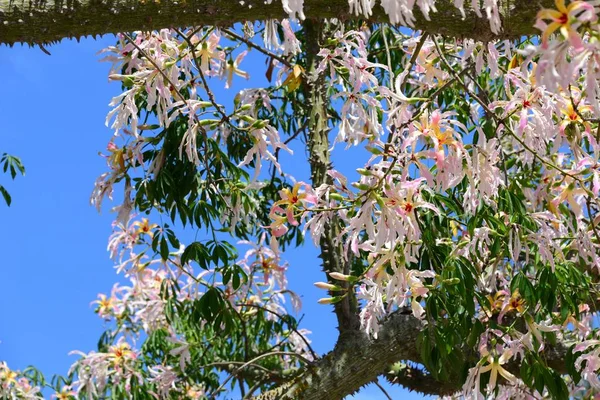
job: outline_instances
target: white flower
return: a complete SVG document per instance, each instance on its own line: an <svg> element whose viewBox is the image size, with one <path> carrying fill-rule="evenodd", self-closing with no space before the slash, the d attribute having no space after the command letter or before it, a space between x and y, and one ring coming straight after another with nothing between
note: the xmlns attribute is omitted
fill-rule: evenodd
<svg viewBox="0 0 600 400"><path fill-rule="evenodd" d="M348 0L350 9L350 13L354 13L357 16L361 16L370 17L372 14L372 9L375 3L375 0Z"/></svg>
<svg viewBox="0 0 600 400"><path fill-rule="evenodd" d="M175 388L175 383L178 379L177 375L173 371L172 367L168 366L157 365L157 366L147 368L152 377L148 381L156 384L160 394L160 398L167 398L171 390Z"/></svg>
<svg viewBox="0 0 600 400"><path fill-rule="evenodd" d="M301 20L305 20L304 10L303 12L304 4L304 0L282 0L283 7L285 12L288 13L291 19L295 19L297 18Z"/></svg>
<svg viewBox="0 0 600 400"><path fill-rule="evenodd" d="M167 341L180 346L172 349L169 353L174 356L179 356L179 362L181 371L185 371L185 366L191 362L191 355L189 349L190 345L185 341L173 336L168 338L167 337Z"/></svg>

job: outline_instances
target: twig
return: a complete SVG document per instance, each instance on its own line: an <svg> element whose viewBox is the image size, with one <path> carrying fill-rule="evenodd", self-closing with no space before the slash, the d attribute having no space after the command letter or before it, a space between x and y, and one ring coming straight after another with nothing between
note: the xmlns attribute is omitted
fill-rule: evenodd
<svg viewBox="0 0 600 400"><path fill-rule="evenodd" d="M259 381L251 387L250 387L248 392L246 395L242 400L251 399L254 392L260 388L260 386L264 384L265 380L264 379Z"/></svg>
<svg viewBox="0 0 600 400"><path fill-rule="evenodd" d="M204 369L212 367L226 367L234 365L245 365L246 363L247 362L237 361L222 361L218 362L213 362L199 367L199 369ZM249 366L254 367L270 375L274 375L276 374L272 371L258 364L251 363Z"/></svg>
<svg viewBox="0 0 600 400"><path fill-rule="evenodd" d="M408 79L410 72L414 66L418 57L419 54L426 40L429 35L427 32L424 32L421 37L412 55L407 68L404 69L408 71L408 72L403 79L400 85L401 90L402 88Z"/></svg>
<svg viewBox="0 0 600 400"><path fill-rule="evenodd" d="M372 382L382 391L382 392L386 397L388 400L392 400L392 398L378 381L378 379L377 379Z"/></svg>
<svg viewBox="0 0 600 400"><path fill-rule="evenodd" d="M284 58L261 47L257 45L243 37L230 30L226 29L222 29L223 32L236 39L243 42L248 46L257 50L260 52L277 60L288 67L292 68L292 64Z"/></svg>
<svg viewBox="0 0 600 400"><path fill-rule="evenodd" d="M287 322L288 327L300 337L307 347L315 360L319 358L319 357L312 348L310 344L304 336L296 329ZM244 306L257 308L270 313L278 317L280 319L285 321L286 317L274 311L268 309L259 305L253 304L247 303L249 304L236 304L241 307Z"/></svg>
<svg viewBox="0 0 600 400"><path fill-rule="evenodd" d="M198 71L204 87L205 91L206 91L210 101L218 112L222 115L222 121L229 122L229 116L226 114L221 105L216 102L213 92L209 89L208 83L202 70L201 66L198 62L196 55L196 46L191 42L191 38L193 35L189 37L179 30L175 28L173 29L184 39L188 46L191 50L193 61Z"/></svg>
<svg viewBox="0 0 600 400"><path fill-rule="evenodd" d="M215 399L218 394L233 377L240 371L250 365L252 365L257 361L263 358L271 356L284 355L295 357L307 364L310 364L310 361L305 358L297 353L291 352L277 351L279 352L274 352L262 354L247 362L242 365L229 375L219 387L215 390L211 396L211 399Z"/></svg>
<svg viewBox="0 0 600 400"><path fill-rule="evenodd" d="M586 207L588 212L588 216L590 220L590 224L595 235L596 239L600 245L600 235L595 225L594 220L591 209L590 200L588 197L586 200Z"/></svg>
<svg viewBox="0 0 600 400"><path fill-rule="evenodd" d="M394 81L393 75L394 75L391 63L391 54L389 48L386 31L387 25L382 25L381 30L384 43L384 46L386 51L387 63L389 75L389 86L392 91L393 89L394 84L393 79Z"/></svg>

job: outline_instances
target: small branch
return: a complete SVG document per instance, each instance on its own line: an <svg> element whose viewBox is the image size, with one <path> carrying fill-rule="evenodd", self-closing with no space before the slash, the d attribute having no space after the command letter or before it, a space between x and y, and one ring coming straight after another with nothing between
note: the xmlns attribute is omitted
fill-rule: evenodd
<svg viewBox="0 0 600 400"><path fill-rule="evenodd" d="M392 398L387 392L383 386L379 383L378 379L376 379L373 383L377 386L388 400L392 400Z"/></svg>
<svg viewBox="0 0 600 400"><path fill-rule="evenodd" d="M385 378L392 384L397 384L403 386L411 391L415 391L427 395L435 395L439 396L450 395L457 392L460 388L460 384L457 380L446 382L440 382L420 368L413 367L406 363L398 362L393 365L391 371L385 373Z"/></svg>
<svg viewBox="0 0 600 400"><path fill-rule="evenodd" d="M308 341L298 330L293 327L287 322L288 327L301 338L309 350L312 356L316 361L319 357L313 349ZM257 308L263 311L268 312L276 316L281 320L284 321L287 319L282 315L274 311L268 309L262 306L254 304L236 304L239 306L252 307Z"/></svg>
<svg viewBox="0 0 600 400"><path fill-rule="evenodd" d="M174 29L184 40L188 45L191 51L194 64L195 65L203 84L203 86L209 98L209 100L218 112L222 117L222 121L227 122L229 121L229 117L225 112L221 105L217 103L213 93L209 87L208 83L196 56L196 45L192 44L191 38L194 33L189 37L179 30L178 29Z"/></svg>
<svg viewBox="0 0 600 400"><path fill-rule="evenodd" d="M285 355L295 357L299 359L306 364L310 364L310 361L298 354L293 352L289 352L277 351L278 352L273 352L262 354L243 364L229 375L224 381L213 393L210 398L214 399L230 380L238 373L245 368L250 365L255 365L254 363L259 360L270 356Z"/></svg>
<svg viewBox="0 0 600 400"><path fill-rule="evenodd" d="M247 364L247 362L235 361L224 361L220 362L214 362L198 367L200 369L204 369L212 367L224 367L225 370L230 371L226 368L236 365L242 365L242 366ZM276 375L274 372L258 364L252 363L247 366L256 368L269 375Z"/></svg>
<svg viewBox="0 0 600 400"><path fill-rule="evenodd" d="M429 35L427 32L424 32L421 37L412 55L407 68L404 69L408 71L408 72L403 79L400 86L401 90L403 88L410 75L410 72L416 63L419 53L420 53L423 46Z"/></svg>
<svg viewBox="0 0 600 400"><path fill-rule="evenodd" d="M389 46L386 32L387 26L388 25L382 25L380 29L382 34L386 54L388 71L389 75L389 86L391 90L393 90L394 84L394 75L391 63L391 55Z"/></svg>
<svg viewBox="0 0 600 400"><path fill-rule="evenodd" d="M282 57L274 53L269 51L262 47L257 45L251 41L243 37L228 29L222 29L223 32L232 37L244 43L249 47L253 48L264 54L277 60L291 69L292 65L289 61Z"/></svg>

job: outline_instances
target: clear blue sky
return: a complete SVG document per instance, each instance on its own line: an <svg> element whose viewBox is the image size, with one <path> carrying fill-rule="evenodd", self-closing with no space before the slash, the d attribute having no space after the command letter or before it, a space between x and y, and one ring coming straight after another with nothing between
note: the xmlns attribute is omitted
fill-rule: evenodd
<svg viewBox="0 0 600 400"><path fill-rule="evenodd" d="M20 156L27 170L26 176L10 182L7 175L0 175L0 183L8 189L14 199L11 207L0 204L0 248L2 255L0 286L0 356L12 369L23 369L32 363L49 377L56 373L65 373L76 357L67 355L70 350L95 351L97 341L103 330L103 323L94 313L90 304L100 292L107 293L118 278L105 248L113 219L108 203L100 216L88 202L95 178L105 170L105 160L97 155L104 149L113 132L104 126L109 100L119 92L119 84L107 82L108 64L98 62L97 51L115 42L114 37L105 37L98 40L66 41L48 48L52 55L48 56L39 49L19 46L12 48L0 46L0 151ZM330 307L315 303L325 293L312 287L313 282L323 280L316 248L308 242L305 247L288 251L286 257L290 263L289 278L291 289L303 295L305 317L302 326L313 331L311 338L317 352L324 353L332 348L336 338L335 319ZM217 98L228 104L236 91L247 85L255 86L264 85L264 64L261 58L250 57L242 66L256 77L247 82L239 78L232 90L216 90ZM384 399L379 389L372 385L355 395L357 399ZM393 399L418 399L423 397L385 384ZM290 172L300 179L308 179L308 166L298 163L295 158Z"/></svg>

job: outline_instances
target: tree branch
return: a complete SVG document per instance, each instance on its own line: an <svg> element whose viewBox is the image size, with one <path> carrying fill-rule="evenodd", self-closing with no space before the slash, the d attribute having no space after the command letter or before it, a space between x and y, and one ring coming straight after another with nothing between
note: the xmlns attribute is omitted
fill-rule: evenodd
<svg viewBox="0 0 600 400"><path fill-rule="evenodd" d="M290 382L257 397L261 400L282 399L327 400L338 400L368 384L388 370L390 365L402 359L419 362L420 358L416 344L417 337L422 327L422 323L410 314L396 312L383 325L376 340L371 339L364 331L356 331L354 335L348 335L339 340L334 350L306 368L305 372Z"/></svg>
<svg viewBox="0 0 600 400"><path fill-rule="evenodd" d="M354 336L346 336L338 342L334 350L305 368L295 379L257 397L257 400L292 399L301 398L305 400L337 400L355 392L381 375L411 390L426 394L443 395L459 391L463 383L456 380L445 382L438 382L430 375L418 369L410 367L395 374L389 374L393 364L400 361L408 361L422 365L417 343L418 336L425 324L413 316L409 310L399 310L392 314L382 323L377 339L369 338L363 331L357 331ZM548 366L560 373L566 373L565 357L567 353L567 347L561 343L546 346L543 352L543 356ZM473 349L455 349L466 354L466 359L472 359L474 364L479 358ZM518 376L520 363L513 361L505 367Z"/></svg>
<svg viewBox="0 0 600 400"><path fill-rule="evenodd" d="M455 380L447 382L440 382L431 375L422 369L414 367L402 362L398 362L393 364L389 371L384 374L385 378L392 384L398 384L412 391L427 395L434 395L441 396L450 395L460 390L461 386L461 382Z"/></svg>
<svg viewBox="0 0 600 400"><path fill-rule="evenodd" d="M323 76L318 76L317 69L319 60L317 55L320 49L319 41L323 35L324 24L319 20L306 20L303 26L306 37L307 73L308 81L304 86L304 94L309 107L308 118L308 147L311 176L313 187L318 187L326 183L332 183L332 178L326 173L331 169L329 133L328 101L326 97L326 87ZM323 268L326 273L337 272L344 274L350 274L349 263L345 261L343 246L339 239L341 231L341 222L335 215L326 225L320 240L321 258L323 262ZM345 290L333 294L344 297L334 307L338 321L338 328L341 335L348 333L352 334L360 328L360 322L358 316L358 306L354 291L349 288L348 282L334 281L327 275L329 281L340 286Z"/></svg>
<svg viewBox="0 0 600 400"><path fill-rule="evenodd" d="M236 22L287 18L280 0L272 0L270 4L265 4L265 0L247 0L243 1L225 0L26 0L0 0L0 43L11 45L15 43L50 43L67 38L76 38L141 30L207 25L229 26ZM431 15L431 20L427 21L415 7L416 29L454 37L467 37L483 40L510 38L539 33L533 26L536 14L542 6L549 7L553 4L552 0L500 0L503 31L500 35L494 35L490 30L488 20L480 18L466 5L466 19L462 19L460 13L449 0L438 0L436 4L438 12ZM355 15L349 13L348 0L304 0L304 8L307 18L338 18L342 20L357 19ZM390 20L378 4L373 11L372 22L385 22Z"/></svg>

